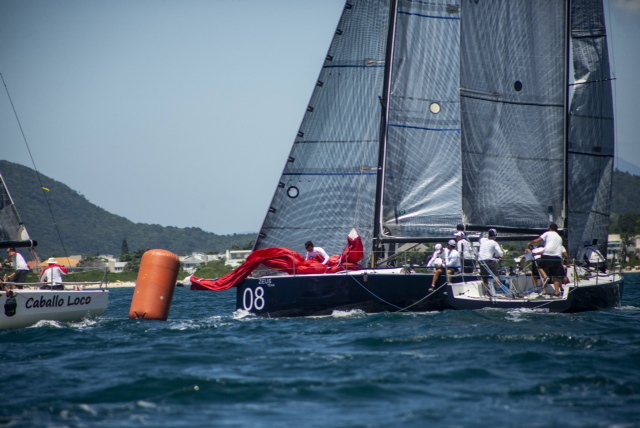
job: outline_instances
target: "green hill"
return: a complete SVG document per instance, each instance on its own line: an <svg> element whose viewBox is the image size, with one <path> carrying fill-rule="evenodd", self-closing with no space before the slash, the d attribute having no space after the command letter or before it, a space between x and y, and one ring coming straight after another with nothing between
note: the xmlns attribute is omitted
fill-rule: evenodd
<svg viewBox="0 0 640 428"><path fill-rule="evenodd" d="M613 177L613 184L611 210L614 217L624 214L640 214L640 176L616 170Z"/></svg>
<svg viewBox="0 0 640 428"><path fill-rule="evenodd" d="M222 235L206 232L199 228L181 228L131 222L125 218L110 213L92 204L83 196L64 184L43 175L39 175L43 186L52 191L46 193L42 191L36 172L30 168L0 159L0 172L4 178L18 211L32 238L38 242L38 252L41 258L78 254L111 254L119 256L124 238L130 251L150 249L154 248L163 249L182 255L193 252L218 253L235 246L243 248L256 238L255 234L244 234ZM55 225L50 214L49 205L55 219ZM62 236L64 248L58 236Z"/></svg>
<svg viewBox="0 0 640 428"><path fill-rule="evenodd" d="M245 248L256 238L254 234L219 235L196 228L181 228L130 222L125 218L110 213L92 204L83 196L62 183L41 175L42 185L52 190L46 194L64 245L63 249L49 210L49 206L34 169L0 159L0 172L6 181L17 208L33 239L38 240L38 252L43 257L79 254L120 254L123 240L126 239L130 251L158 248L168 250L181 255L196 251L218 253L232 247ZM615 170L613 180L612 205L612 224L616 222L620 215L640 215L640 176Z"/></svg>

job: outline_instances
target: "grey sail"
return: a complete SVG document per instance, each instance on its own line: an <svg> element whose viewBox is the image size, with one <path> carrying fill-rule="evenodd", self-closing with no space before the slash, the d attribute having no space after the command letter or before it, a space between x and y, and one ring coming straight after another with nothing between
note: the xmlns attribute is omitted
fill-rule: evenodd
<svg viewBox="0 0 640 428"><path fill-rule="evenodd" d="M490 227L538 233L554 222L568 231L570 253L576 254L578 243L595 238L606 243L613 155L613 114L602 4L597 0L581 0L569 3L550 0L476 1L349 0L345 6L309 104L253 249L284 247L302 251L303 243L310 239L333 255L341 252L352 227L362 236L368 262L376 240L418 243L422 239L447 239L460 223L483 231ZM569 91L569 40L572 44L574 78L573 93ZM569 119L569 95L573 95Z"/></svg>
<svg viewBox="0 0 640 428"><path fill-rule="evenodd" d="M569 254L576 254L578 248L586 241L597 239L602 253L606 255L606 247L609 221L614 152L614 134L613 107L606 33L603 9L601 1L595 0L577 0L572 3L572 39L574 82L574 89L570 112L570 122L568 148L569 181L568 186L569 192L568 201L570 221L568 225L569 233Z"/></svg>
<svg viewBox="0 0 640 428"><path fill-rule="evenodd" d="M460 50L461 72L460 87L462 134L462 160L459 166L452 167L462 169L462 193L463 219L465 224L511 228L547 228L550 219L562 226L564 222L565 132L566 62L566 14L564 2L549 0L520 0L516 1L466 1L462 9Z"/></svg>
<svg viewBox="0 0 640 428"><path fill-rule="evenodd" d="M30 240L29 234L24 226L16 209L5 182L2 176L0 174L0 242L24 242Z"/></svg>
<svg viewBox="0 0 640 428"><path fill-rule="evenodd" d="M531 241L556 222L569 240L563 240L575 257L578 242L607 235L613 147L612 112L602 6L595 0L562 1L549 0L348 0L306 113L262 227L255 249L286 247L290 250L261 252L246 264L252 269L259 264L276 271L243 279L237 290L236 308L273 317L332 315L336 311L361 310L367 313L465 309L526 309L570 313L619 307L623 290L623 277L601 265L578 264L562 273L546 272L554 281L550 285L523 266L520 272L496 272L484 253L477 266L457 261L455 251L421 266L399 260L420 243L447 243L461 226L472 235L496 227L500 240ZM307 239L335 254L341 253L352 227L361 234L366 256L360 266L306 262L302 270L283 262L282 256L295 260ZM549 253L538 262L546 269L560 266L561 259ZM219 289L228 283L199 279L195 289ZM597 251L589 249L589 263L599 263ZM570 78L571 64L575 70L574 84ZM349 248L360 258L359 247ZM238 279L233 273L228 284Z"/></svg>
<svg viewBox="0 0 640 428"><path fill-rule="evenodd" d="M27 248L31 258L37 267L39 263L38 255L35 249L37 242L32 240L28 232L21 219L10 194L4 178L0 174L0 248L7 248L11 247L22 248Z"/></svg>
<svg viewBox="0 0 640 428"><path fill-rule="evenodd" d="M383 192L382 229L385 234L394 237L441 237L450 235L462 218L460 152L459 53L460 7L455 2L445 1L420 2L404 0L398 2L390 85L385 172Z"/></svg>
<svg viewBox="0 0 640 428"><path fill-rule="evenodd" d="M354 226L363 239L368 252L371 247L380 127L380 98L383 85L387 23L389 14L387 0L347 2L301 125L256 242L254 250L272 247L285 247L304 252L303 242L311 240L330 254L341 253L347 242L347 235Z"/></svg>

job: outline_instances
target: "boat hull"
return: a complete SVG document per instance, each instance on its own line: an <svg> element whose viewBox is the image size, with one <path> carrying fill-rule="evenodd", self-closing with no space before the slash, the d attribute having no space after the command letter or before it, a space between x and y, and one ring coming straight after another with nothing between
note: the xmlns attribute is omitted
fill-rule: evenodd
<svg viewBox="0 0 640 428"><path fill-rule="evenodd" d="M530 294L530 288L520 299L504 295L484 296L477 276L468 275L451 278L450 283L442 276L435 291L431 289L433 274L405 274L400 272L386 273L379 271L363 271L337 274L321 275L277 276L247 279L237 288L236 310L244 310L264 317L326 316L336 311L362 310L367 313L392 312L423 312L448 310L472 310L488 308L503 309L528 309L549 312L565 312L569 313L607 309L620 305L624 286L623 279L620 275L598 282L591 281L566 286L563 297L539 297Z"/></svg>
<svg viewBox="0 0 640 428"><path fill-rule="evenodd" d="M394 312L417 312L440 311L448 308L444 276L440 278L435 291L431 287L433 275L420 273L406 274L397 269L390 273L382 271L360 271L336 274L315 275L279 276L247 279L237 288L236 309L248 311L257 315L275 317L316 316L330 315L334 311L362 310L367 313Z"/></svg>
<svg viewBox="0 0 640 428"><path fill-rule="evenodd" d="M89 317L98 317L107 311L109 299L109 293L107 289L91 290L61 290L15 289L12 292L15 300L15 308L4 290L0 292L0 329L24 328L33 325L42 320L50 320L63 322L76 321Z"/></svg>
<svg viewBox="0 0 640 428"><path fill-rule="evenodd" d="M470 296L466 293L461 292L462 285L448 284L447 289L448 304L452 309L463 310L472 310L488 308L503 309L526 309L553 312L572 313L608 309L620 306L622 296L624 289L624 282L622 276L617 276L617 279L603 282L582 284L565 286L565 290L562 296L540 296L534 294L529 297L515 298L504 295L484 296Z"/></svg>

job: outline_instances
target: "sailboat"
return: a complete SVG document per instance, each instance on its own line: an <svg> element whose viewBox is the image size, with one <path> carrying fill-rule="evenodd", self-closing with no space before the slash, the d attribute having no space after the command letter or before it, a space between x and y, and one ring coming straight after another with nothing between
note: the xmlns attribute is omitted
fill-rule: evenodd
<svg viewBox="0 0 640 428"><path fill-rule="evenodd" d="M308 106L253 249L301 248L308 239L337 254L346 246L345 235L354 228L364 243L364 268L327 274L300 275L290 271L257 271L237 286L236 308L265 316L327 315L336 310L360 309L366 312L496 308L526 308L557 312L575 312L619 306L623 290L623 277L607 269L589 270L580 259L573 263L561 296L546 299L533 292L531 277L502 277L511 290L502 293L486 290L475 272L441 277L432 290L433 273L393 265L401 245L448 242L457 230L475 236L495 228L501 242L534 240L553 223L559 225L564 244L574 259L587 243L606 255L614 150L613 107L603 8L600 0L550 1L528 0L491 1L347 0Z"/></svg>
<svg viewBox="0 0 640 428"><path fill-rule="evenodd" d="M17 283L1 278L0 287L0 329L8 329L29 327L43 320L66 322L77 321L90 317L96 317L105 313L108 307L109 293L106 287L106 273L102 282L96 283L65 282L63 289L56 289L48 283ZM28 232L19 215L4 179L0 173L0 248L5 249L13 248L27 250L37 270L39 266L39 259L36 251L37 241L31 239ZM85 290L84 286L97 286L98 289Z"/></svg>

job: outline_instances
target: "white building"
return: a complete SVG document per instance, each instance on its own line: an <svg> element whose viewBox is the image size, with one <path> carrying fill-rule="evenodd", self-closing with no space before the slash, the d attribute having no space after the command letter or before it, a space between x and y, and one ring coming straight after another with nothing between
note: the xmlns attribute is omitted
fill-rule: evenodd
<svg viewBox="0 0 640 428"><path fill-rule="evenodd" d="M227 250L225 254L226 261L225 264L234 268L239 266L246 261L247 257L251 254L251 250Z"/></svg>
<svg viewBox="0 0 640 428"><path fill-rule="evenodd" d="M620 259L621 253L622 243L620 234L608 234L607 252L606 256L607 262L611 262L614 258L614 254L617 261Z"/></svg>
<svg viewBox="0 0 640 428"><path fill-rule="evenodd" d="M183 269L186 273L192 274L202 265L214 260L218 260L224 256L222 254L212 255L201 253L193 253L188 256L180 257L180 261Z"/></svg>

